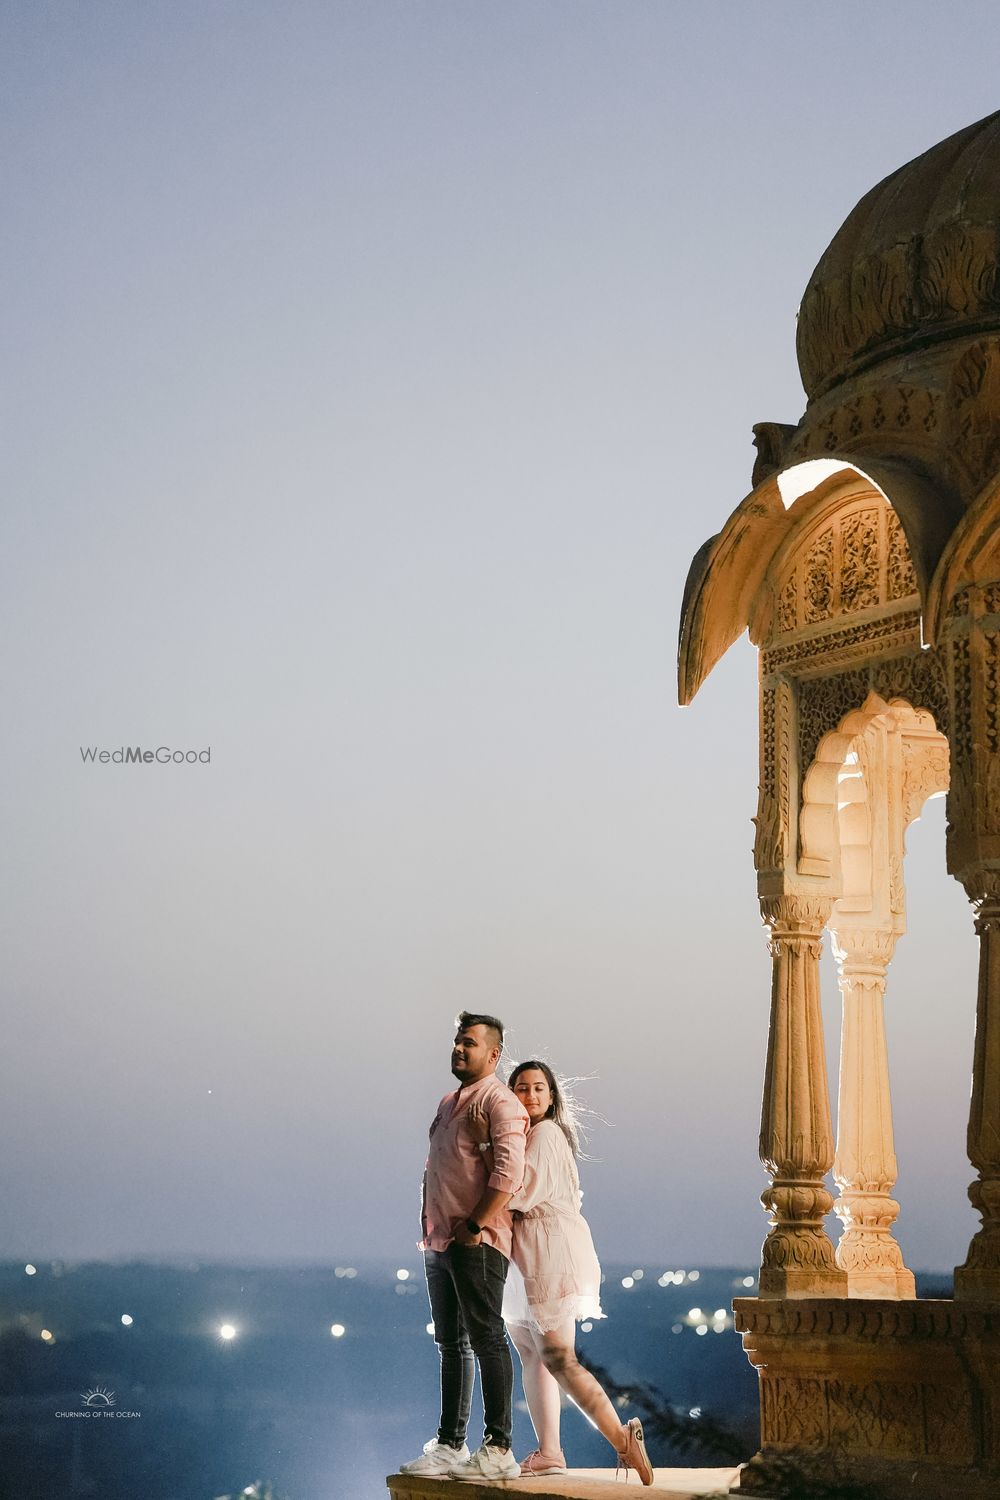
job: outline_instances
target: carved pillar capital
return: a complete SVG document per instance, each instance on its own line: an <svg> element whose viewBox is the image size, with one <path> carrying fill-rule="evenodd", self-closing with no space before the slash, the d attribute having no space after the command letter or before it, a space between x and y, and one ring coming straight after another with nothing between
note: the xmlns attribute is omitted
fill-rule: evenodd
<svg viewBox="0 0 1000 1500"><path fill-rule="evenodd" d="M980 934L1000 926L1000 870L974 867L963 872L962 882L975 913L975 929Z"/></svg>
<svg viewBox="0 0 1000 1500"><path fill-rule="evenodd" d="M839 926L831 931L832 950L838 965L838 982L842 995L872 993L880 996L884 993L886 973L894 952L898 934L892 931L859 927Z"/></svg>
<svg viewBox="0 0 1000 1500"><path fill-rule="evenodd" d="M760 907L763 921L771 930L769 949L773 957L778 957L783 947L790 952L794 951L818 960L821 954L822 933L832 910L832 898L787 894L761 898Z"/></svg>

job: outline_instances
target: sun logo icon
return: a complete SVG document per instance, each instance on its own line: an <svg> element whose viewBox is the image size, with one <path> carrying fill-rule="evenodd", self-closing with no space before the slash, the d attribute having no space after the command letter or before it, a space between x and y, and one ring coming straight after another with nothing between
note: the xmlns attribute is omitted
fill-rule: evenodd
<svg viewBox="0 0 1000 1500"><path fill-rule="evenodd" d="M111 1407L115 1405L115 1392L98 1386L81 1395L83 1404L89 1407Z"/></svg>

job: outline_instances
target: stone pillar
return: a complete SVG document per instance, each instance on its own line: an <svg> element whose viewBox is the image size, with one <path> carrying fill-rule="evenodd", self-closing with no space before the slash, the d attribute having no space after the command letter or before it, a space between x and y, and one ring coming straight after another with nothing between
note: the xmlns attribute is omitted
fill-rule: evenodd
<svg viewBox="0 0 1000 1500"><path fill-rule="evenodd" d="M832 1243L821 1222L834 1201L823 1180L834 1159L819 989L819 965L822 929L830 913L831 901L815 897L783 896L761 900L762 917L771 929L772 978L771 1011L760 1137L760 1155L773 1180L761 1199L772 1221L763 1249L758 1295L763 1298L845 1296L847 1275L837 1267Z"/></svg>
<svg viewBox="0 0 1000 1500"><path fill-rule="evenodd" d="M834 1160L834 1177L841 1193L834 1207L845 1228L836 1253L837 1264L848 1274L848 1296L887 1299L914 1299L915 1279L905 1265L891 1228L900 1206L890 1195L898 1172L894 1148L889 1075L884 1019L885 977L897 936L889 931L843 928L832 933L843 1005L837 1148Z"/></svg>
<svg viewBox="0 0 1000 1500"><path fill-rule="evenodd" d="M978 1175L969 1187L969 1197L981 1218L981 1227L971 1241L965 1263L955 1270L955 1296L966 1300L1000 1302L1000 872L984 871L966 875L963 882L976 910L976 928L980 946L977 1012L971 1101L967 1140L968 1156Z"/></svg>

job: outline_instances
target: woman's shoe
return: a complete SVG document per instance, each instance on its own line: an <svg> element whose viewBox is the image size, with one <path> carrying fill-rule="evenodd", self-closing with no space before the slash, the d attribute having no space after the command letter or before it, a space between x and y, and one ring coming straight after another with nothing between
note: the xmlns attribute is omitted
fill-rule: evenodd
<svg viewBox="0 0 1000 1500"><path fill-rule="evenodd" d="M619 1454L619 1467L635 1470L638 1474L643 1485L650 1486L654 1481L654 1473L646 1450L641 1421L637 1418L633 1418L622 1428L626 1435L626 1444Z"/></svg>
<svg viewBox="0 0 1000 1500"><path fill-rule="evenodd" d="M546 1475L566 1472L567 1468L565 1457L561 1449L557 1455L544 1455L540 1449L536 1449L521 1462L520 1471L522 1477L534 1475Z"/></svg>

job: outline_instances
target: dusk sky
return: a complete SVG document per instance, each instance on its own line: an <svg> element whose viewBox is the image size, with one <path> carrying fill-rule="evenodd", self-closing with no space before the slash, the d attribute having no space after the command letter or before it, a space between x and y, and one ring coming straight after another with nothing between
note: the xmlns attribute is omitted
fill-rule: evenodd
<svg viewBox="0 0 1000 1500"><path fill-rule="evenodd" d="M681 593L690 558L750 488L753 422L797 422L805 403L795 361L795 310L815 262L859 197L890 170L999 105L996 6L976 3L477 3L43 3L20 0L0 11L4 302L5 1061L3 1257L203 1256L339 1262L368 1255L413 1265L426 1128L449 1078L452 1019L463 1006L504 1016L513 1057L542 1053L562 1073L593 1075L581 1092L600 1114L584 1165L585 1209L603 1258L663 1267L756 1262L765 1227L757 1144L771 973L750 858L757 778L756 655L744 638L685 710L675 706L675 646ZM974 1225L964 1144L977 981L971 908L945 868L940 800L908 837L909 933L899 946L887 998L904 1256L914 1269L962 1262ZM84 764L81 747L212 751L209 764ZM839 1000L828 954L824 992L834 1096Z"/></svg>

